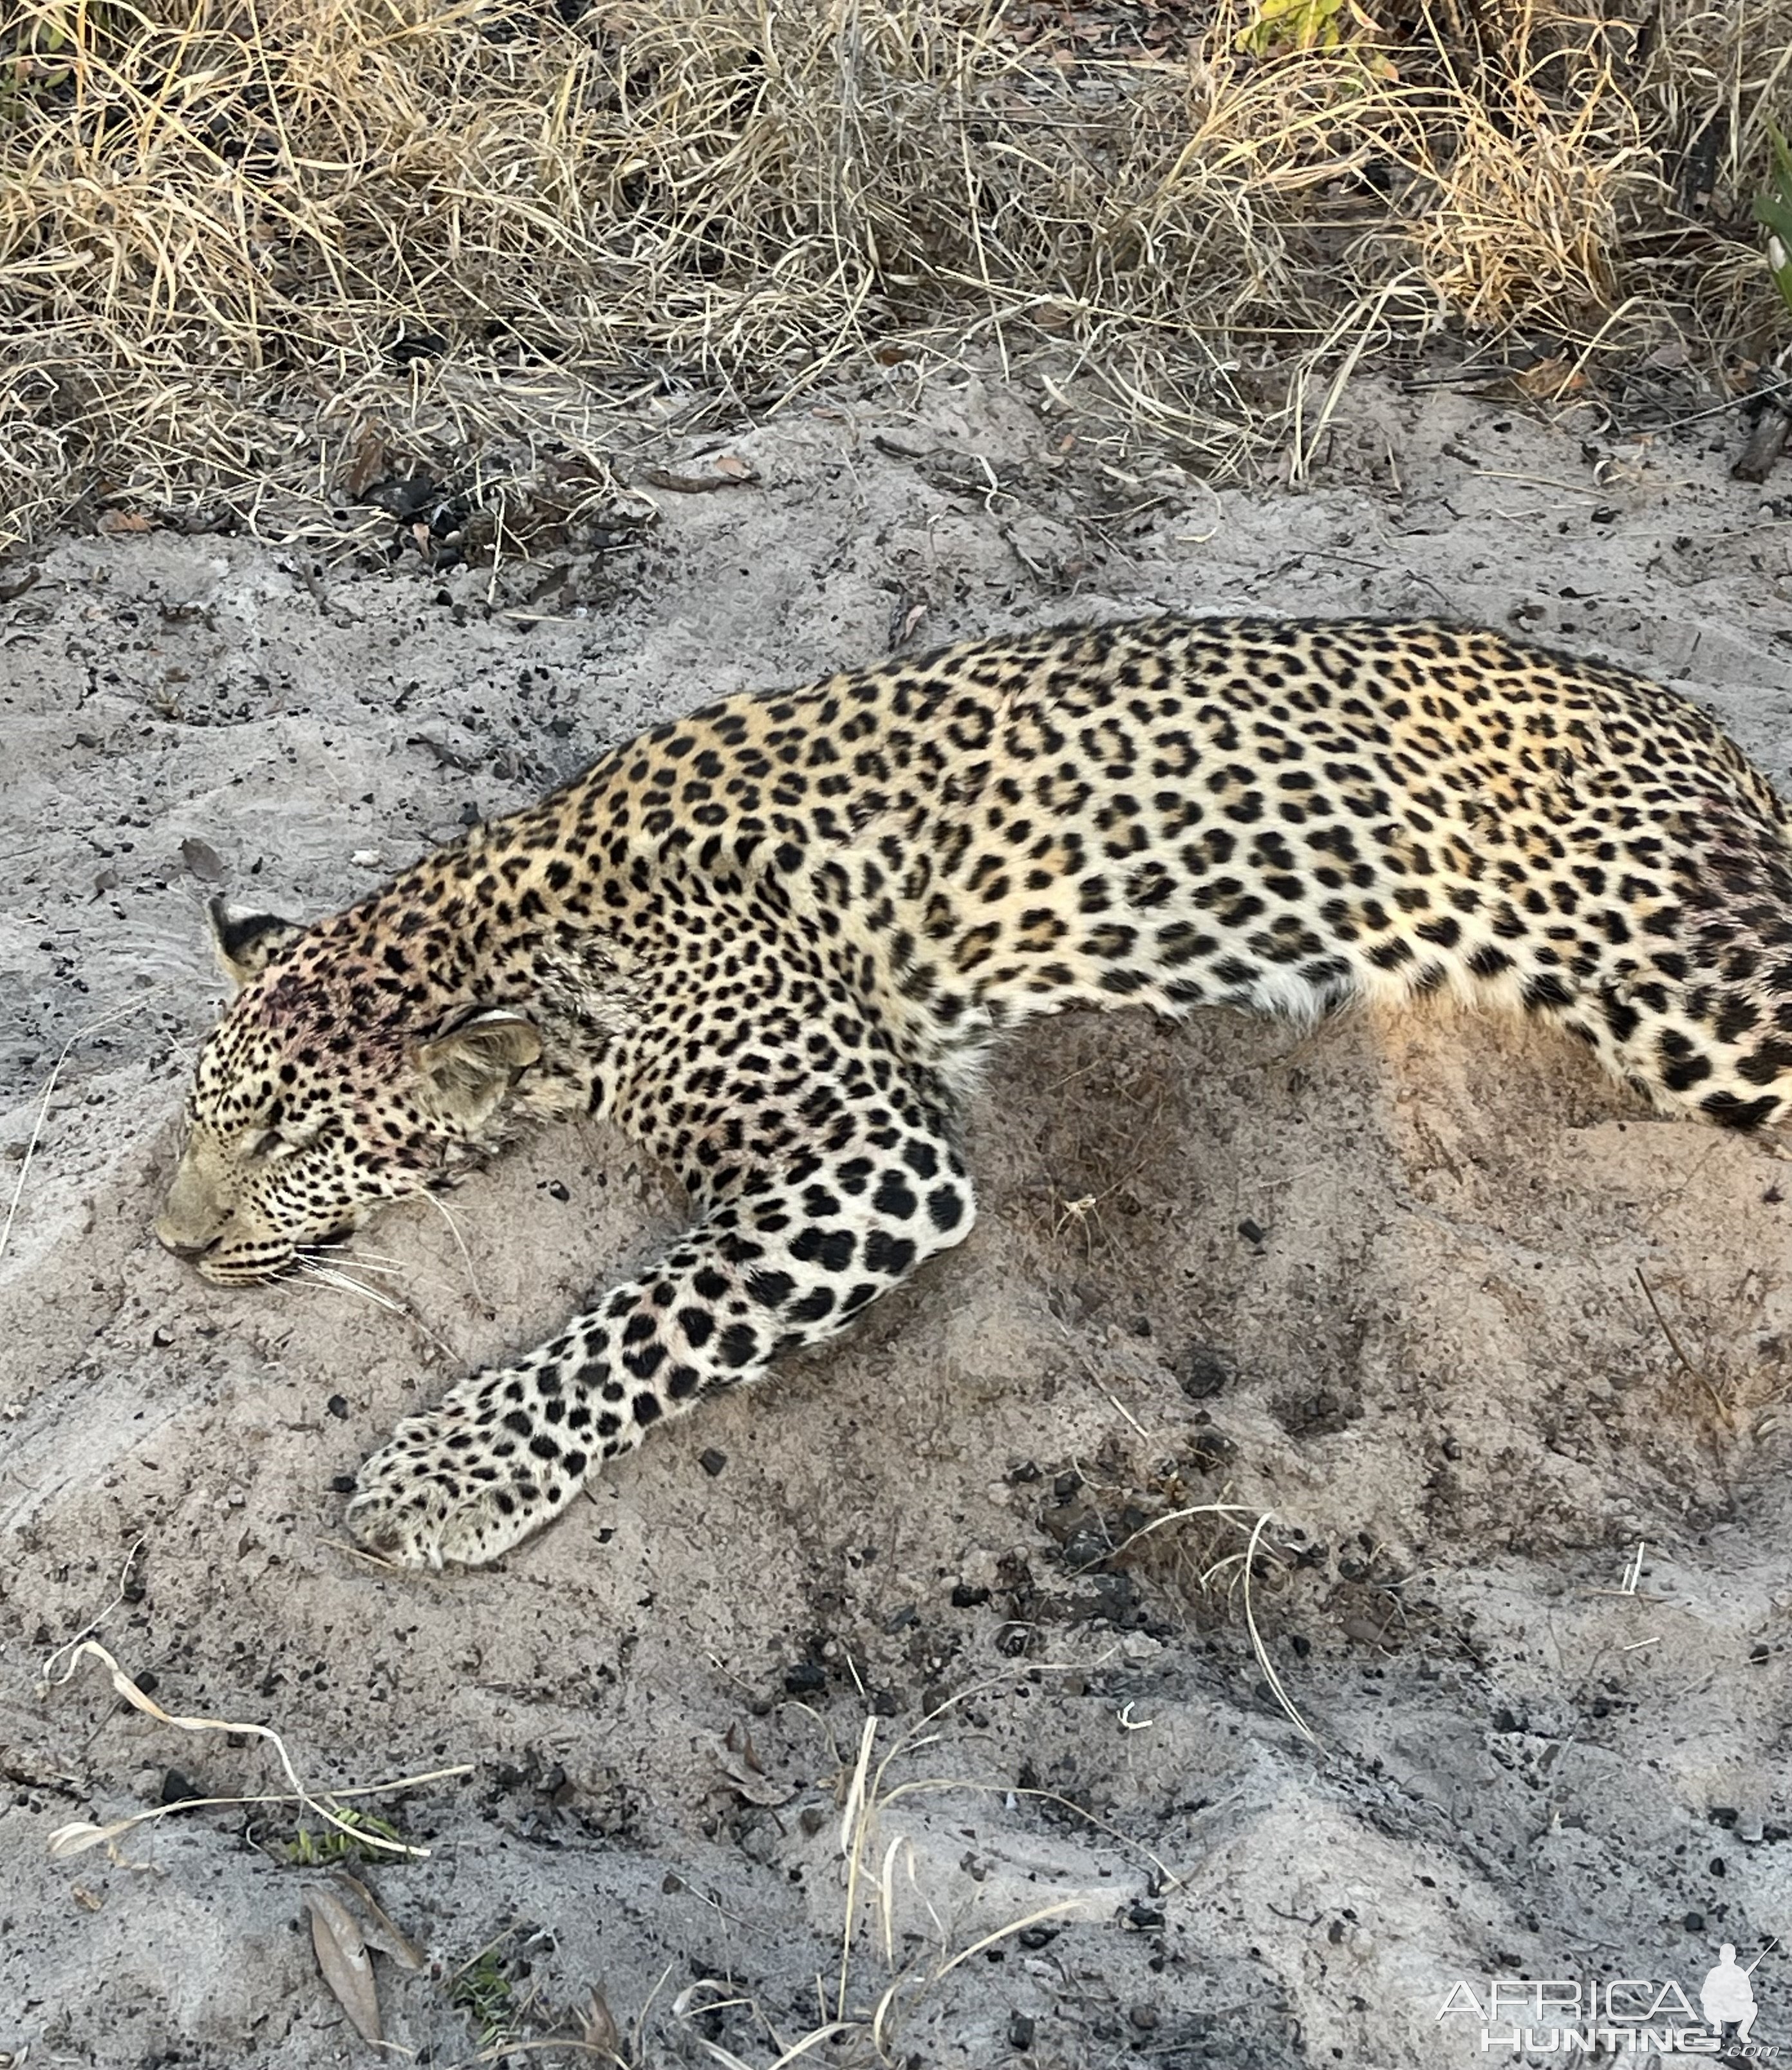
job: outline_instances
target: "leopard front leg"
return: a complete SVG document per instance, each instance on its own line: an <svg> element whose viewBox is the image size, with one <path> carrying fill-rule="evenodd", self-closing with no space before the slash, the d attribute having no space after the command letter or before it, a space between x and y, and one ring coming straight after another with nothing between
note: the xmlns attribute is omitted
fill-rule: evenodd
<svg viewBox="0 0 1792 2070"><path fill-rule="evenodd" d="M779 1354L825 1341L926 1258L964 1239L974 1217L972 1191L955 1150L929 1128L878 1127L838 1148L795 1156L780 1172L750 1176L664 1260L575 1319L560 1336L515 1365L469 1377L436 1409L407 1419L363 1467L347 1514L350 1528L369 1547L404 1565L480 1565L496 1558L562 1512L603 1462L635 1447L653 1424L690 1409L707 1391L755 1379Z"/></svg>

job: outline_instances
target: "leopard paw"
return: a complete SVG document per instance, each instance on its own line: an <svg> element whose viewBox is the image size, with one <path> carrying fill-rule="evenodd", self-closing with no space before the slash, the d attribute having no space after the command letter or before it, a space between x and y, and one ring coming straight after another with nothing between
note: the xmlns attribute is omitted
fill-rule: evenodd
<svg viewBox="0 0 1792 2070"><path fill-rule="evenodd" d="M506 1442L501 1457L487 1430L475 1425L469 1405L451 1401L439 1409L404 1421L386 1445L365 1462L347 1509L348 1528L367 1548L400 1565L440 1570L446 1564L479 1566L500 1557L558 1513L577 1491L579 1480Z"/></svg>

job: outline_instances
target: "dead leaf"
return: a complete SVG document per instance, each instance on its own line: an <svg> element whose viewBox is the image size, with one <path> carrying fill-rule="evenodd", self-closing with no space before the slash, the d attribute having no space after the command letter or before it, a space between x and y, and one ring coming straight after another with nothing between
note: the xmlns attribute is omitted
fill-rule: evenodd
<svg viewBox="0 0 1792 2070"><path fill-rule="evenodd" d="M1511 377L1514 386L1525 396L1554 401L1584 391L1587 385L1585 373L1559 355L1542 360L1530 368L1515 372Z"/></svg>
<svg viewBox="0 0 1792 2070"><path fill-rule="evenodd" d="M1378 1622L1369 1618L1353 1614L1341 1620L1341 1628L1347 1636L1358 1643L1376 1647L1384 1647L1388 1642L1388 1627L1385 1622Z"/></svg>
<svg viewBox="0 0 1792 2070"><path fill-rule="evenodd" d="M726 1738L711 1734L702 1736L727 1783L745 1802L771 1809L789 1802L796 1792L773 1782L763 1771L749 1734L738 1724L730 1727Z"/></svg>
<svg viewBox="0 0 1792 2070"><path fill-rule="evenodd" d="M344 484L351 497L359 499L370 486L385 478L391 470L391 459L383 439L371 427L362 431L358 440Z"/></svg>
<svg viewBox="0 0 1792 2070"><path fill-rule="evenodd" d="M102 534L113 537L145 534L153 529L152 519L138 510L106 511L97 520L98 529Z"/></svg>
<svg viewBox="0 0 1792 2070"><path fill-rule="evenodd" d="M192 875L203 882L219 885L226 881L228 873L227 866L215 849L202 839L190 837L182 841L179 850L183 864Z"/></svg>
<svg viewBox="0 0 1792 2070"><path fill-rule="evenodd" d="M361 1930L338 1896L329 1889L313 1888L305 1891L305 1900L311 1913L313 1945L321 1975L362 2039L372 2043L383 2039L378 1994L370 1959Z"/></svg>
<svg viewBox="0 0 1792 2070"><path fill-rule="evenodd" d="M423 1970L426 1958L423 1951L397 1926L362 1880L345 1871L338 1872L337 1881L353 1893L364 1908L369 1921L363 1936L370 1945L392 1958L403 1969L413 1972Z"/></svg>
<svg viewBox="0 0 1792 2070"><path fill-rule="evenodd" d="M666 490L687 493L704 493L757 481L758 477L748 465L734 455L724 455L713 464L715 471L702 474L680 473L654 465L644 469L644 479L651 485ZM731 465L725 468L722 463L730 462Z"/></svg>
<svg viewBox="0 0 1792 2070"><path fill-rule="evenodd" d="M601 1988L592 1986L580 2018L580 2040L585 2047L620 2060L621 2034Z"/></svg>
<svg viewBox="0 0 1792 2070"><path fill-rule="evenodd" d="M55 1829L47 1839L47 1851L52 1859L63 1859L88 1851L90 1847L104 1843L109 1844L113 1835L110 1830L87 1821L76 1821Z"/></svg>

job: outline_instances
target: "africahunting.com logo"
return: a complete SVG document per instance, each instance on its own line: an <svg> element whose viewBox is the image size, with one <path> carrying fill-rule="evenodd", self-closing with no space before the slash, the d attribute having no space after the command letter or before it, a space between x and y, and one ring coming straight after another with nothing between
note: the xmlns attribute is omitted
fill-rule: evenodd
<svg viewBox="0 0 1792 2070"><path fill-rule="evenodd" d="M1674 1979L1585 1977L1549 1979L1502 1977L1474 1983L1461 1979L1450 1986L1438 2015L1439 2023L1475 2036L1483 2052L1509 2051L1542 2056L1643 2054L1769 2060L1786 2056L1784 2048L1753 2038L1757 2011L1753 1974L1774 1944L1771 1940L1745 1965L1738 1961L1734 1945L1724 1943L1693 1998Z"/></svg>

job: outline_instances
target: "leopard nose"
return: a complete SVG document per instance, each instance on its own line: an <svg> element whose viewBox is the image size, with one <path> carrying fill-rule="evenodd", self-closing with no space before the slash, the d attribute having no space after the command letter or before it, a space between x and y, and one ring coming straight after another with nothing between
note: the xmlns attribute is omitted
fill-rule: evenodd
<svg viewBox="0 0 1792 2070"><path fill-rule="evenodd" d="M206 1254L215 1248L219 1239L218 1234L198 1241L191 1241L178 1237L159 1223L155 1231L158 1242L171 1254L184 1259L193 1259Z"/></svg>

